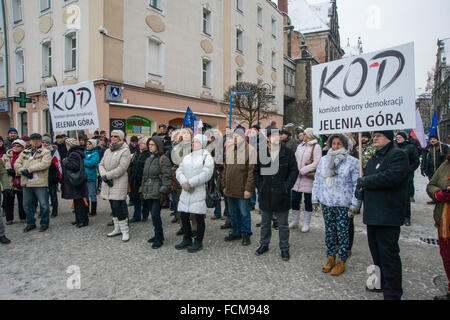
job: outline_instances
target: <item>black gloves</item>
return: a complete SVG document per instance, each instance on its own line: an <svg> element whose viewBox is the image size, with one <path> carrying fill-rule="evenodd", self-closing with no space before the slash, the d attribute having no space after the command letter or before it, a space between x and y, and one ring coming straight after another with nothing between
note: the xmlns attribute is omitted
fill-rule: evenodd
<svg viewBox="0 0 450 320"><path fill-rule="evenodd" d="M29 179L32 179L33 178L33 174L32 174L26 169L25 169L21 171L21 174Z"/></svg>
<svg viewBox="0 0 450 320"><path fill-rule="evenodd" d="M364 178L359 178L357 181L357 183L355 191L355 196L358 200L363 201L364 199L363 179Z"/></svg>
<svg viewBox="0 0 450 320"><path fill-rule="evenodd" d="M113 187L113 182L112 180L108 180L106 176L102 176L101 178L103 182L105 182L110 188Z"/></svg>
<svg viewBox="0 0 450 320"><path fill-rule="evenodd" d="M15 177L15 170L13 169L7 169L7 174L12 177Z"/></svg>

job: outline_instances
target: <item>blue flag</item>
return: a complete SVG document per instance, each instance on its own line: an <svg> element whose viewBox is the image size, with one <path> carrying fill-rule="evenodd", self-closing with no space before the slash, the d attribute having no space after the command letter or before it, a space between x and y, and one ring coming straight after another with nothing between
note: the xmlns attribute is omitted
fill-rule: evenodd
<svg viewBox="0 0 450 320"><path fill-rule="evenodd" d="M196 121L198 121L195 115L191 110L189 106L186 111L185 117L183 123L184 126L194 127L195 120Z"/></svg>
<svg viewBox="0 0 450 320"><path fill-rule="evenodd" d="M434 111L433 119L431 125L429 132L429 136L432 135L434 135L438 136L438 121L436 111Z"/></svg>

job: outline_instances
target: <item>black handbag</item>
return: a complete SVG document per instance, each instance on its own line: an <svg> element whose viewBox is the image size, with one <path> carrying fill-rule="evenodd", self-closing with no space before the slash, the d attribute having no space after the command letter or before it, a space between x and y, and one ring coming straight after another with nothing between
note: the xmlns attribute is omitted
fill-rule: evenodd
<svg viewBox="0 0 450 320"><path fill-rule="evenodd" d="M71 170L67 169L67 175L69 183L76 187L82 185L86 180L87 182L87 174L84 169L84 161L81 157L80 162L80 170L76 172L72 172Z"/></svg>
<svg viewBox="0 0 450 320"><path fill-rule="evenodd" d="M220 203L221 199L221 194L220 192L216 186L214 179L214 174L210 181L209 180L207 184L206 197L206 204L208 208L214 208Z"/></svg>

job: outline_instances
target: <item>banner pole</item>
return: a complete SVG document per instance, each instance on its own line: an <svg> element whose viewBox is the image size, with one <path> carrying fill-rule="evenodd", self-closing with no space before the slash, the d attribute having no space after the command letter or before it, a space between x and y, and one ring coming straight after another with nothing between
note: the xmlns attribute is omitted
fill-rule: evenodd
<svg viewBox="0 0 450 320"><path fill-rule="evenodd" d="M441 155L442 153L442 145L440 137L439 125L437 125L437 132L439 143L440 149Z"/></svg>
<svg viewBox="0 0 450 320"><path fill-rule="evenodd" d="M229 127L231 130L232 126L232 100L233 92L230 88L230 112Z"/></svg>
<svg viewBox="0 0 450 320"><path fill-rule="evenodd" d="M359 132L358 135L359 153L359 161L360 177L363 177L363 172L362 155L362 132Z"/></svg>

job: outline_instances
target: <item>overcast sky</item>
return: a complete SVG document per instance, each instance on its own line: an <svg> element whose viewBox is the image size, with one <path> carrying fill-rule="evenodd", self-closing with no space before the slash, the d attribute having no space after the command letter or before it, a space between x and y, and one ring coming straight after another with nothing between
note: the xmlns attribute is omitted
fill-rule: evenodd
<svg viewBox="0 0 450 320"><path fill-rule="evenodd" d="M415 49L416 87L426 87L427 72L435 66L437 47L437 38L442 39L450 37L450 0L337 0L341 41L341 47L347 46L347 37L349 37L351 46L356 45L358 35L362 38L364 54L374 51L410 42L414 42Z"/></svg>

